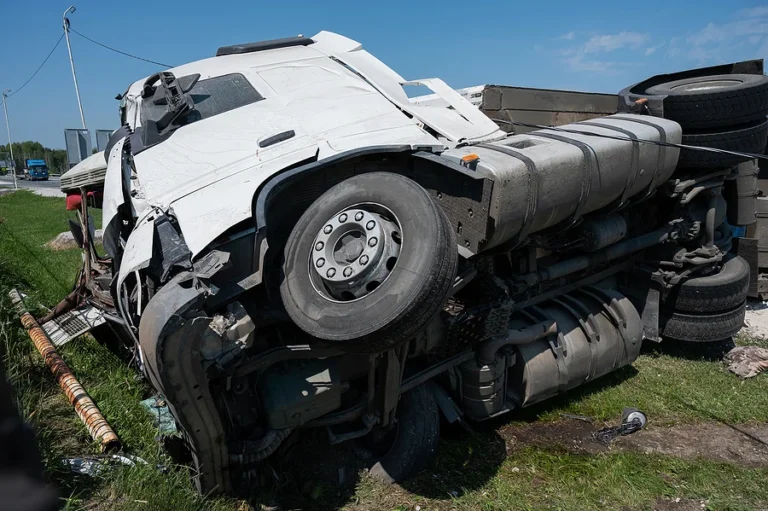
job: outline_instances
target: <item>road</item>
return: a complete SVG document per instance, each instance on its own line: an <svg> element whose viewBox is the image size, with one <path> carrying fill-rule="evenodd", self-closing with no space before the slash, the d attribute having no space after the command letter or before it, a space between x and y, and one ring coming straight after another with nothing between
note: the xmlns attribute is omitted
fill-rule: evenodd
<svg viewBox="0 0 768 511"><path fill-rule="evenodd" d="M19 189L26 189L31 190L40 195L56 197L64 197L64 195L59 188L60 185L58 177L52 177L47 181L35 181L17 180ZM13 177L9 175L5 176L0 176L0 189L13 188Z"/></svg>

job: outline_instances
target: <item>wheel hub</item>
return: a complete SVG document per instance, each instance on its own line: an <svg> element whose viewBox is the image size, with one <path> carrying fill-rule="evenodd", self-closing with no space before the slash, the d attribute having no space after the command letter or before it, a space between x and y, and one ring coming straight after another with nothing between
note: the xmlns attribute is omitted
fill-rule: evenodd
<svg viewBox="0 0 768 511"><path fill-rule="evenodd" d="M349 301L363 297L378 287L390 274L399 255L402 236L399 224L392 213L386 208L377 204L363 204L346 209L327 220L314 239L312 253L310 259L310 273L316 289L325 296L333 300Z"/></svg>

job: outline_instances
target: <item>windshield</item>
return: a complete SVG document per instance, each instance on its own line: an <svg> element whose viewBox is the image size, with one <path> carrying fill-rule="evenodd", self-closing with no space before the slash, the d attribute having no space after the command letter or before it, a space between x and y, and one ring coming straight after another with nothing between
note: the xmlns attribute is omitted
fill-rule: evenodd
<svg viewBox="0 0 768 511"><path fill-rule="evenodd" d="M142 102L141 109L141 123L143 127L143 142L145 146L157 144L169 136L177 128L195 122L262 100L263 98L254 88L242 74L235 73L207 79L196 81L186 94L190 97L194 108L176 118L171 125L164 129L158 129L157 124L167 112L167 103L163 98L163 92L156 90L152 97L145 97ZM177 79L180 83L190 78L190 75Z"/></svg>

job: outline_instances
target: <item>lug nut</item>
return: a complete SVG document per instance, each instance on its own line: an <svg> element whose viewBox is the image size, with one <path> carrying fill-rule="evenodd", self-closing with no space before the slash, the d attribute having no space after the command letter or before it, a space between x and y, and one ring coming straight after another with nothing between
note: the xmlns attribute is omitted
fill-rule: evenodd
<svg viewBox="0 0 768 511"><path fill-rule="evenodd" d="M329 268L326 273L327 277L331 278L335 276L336 270L333 268Z"/></svg>
<svg viewBox="0 0 768 511"><path fill-rule="evenodd" d="M352 275L353 271L354 270L350 267L348 267L344 269L343 274L346 277L348 277Z"/></svg>
<svg viewBox="0 0 768 511"><path fill-rule="evenodd" d="M347 218L347 214L341 214L338 219L340 223L346 222Z"/></svg>
<svg viewBox="0 0 768 511"><path fill-rule="evenodd" d="M366 224L366 228L369 230L372 230L375 226L375 222L372 220Z"/></svg>
<svg viewBox="0 0 768 511"><path fill-rule="evenodd" d="M319 269L320 268L325 265L325 259L323 258L321 258L317 260L316 265Z"/></svg>
<svg viewBox="0 0 768 511"><path fill-rule="evenodd" d="M330 234L334 228L330 225L325 226L325 227L323 232L326 234Z"/></svg>
<svg viewBox="0 0 768 511"><path fill-rule="evenodd" d="M360 257L359 261L361 265L365 265L368 263L369 259L367 255L364 255Z"/></svg>
<svg viewBox="0 0 768 511"><path fill-rule="evenodd" d="M325 244L321 241L318 241L315 247L315 248L317 251L321 251L323 249L324 245Z"/></svg>
<svg viewBox="0 0 768 511"><path fill-rule="evenodd" d="M362 212L358 212L357 214L356 212L355 219L356 221L360 221L363 219L364 215Z"/></svg>
<svg viewBox="0 0 768 511"><path fill-rule="evenodd" d="M374 247L376 246L378 241L377 238L373 237L368 240L368 244L370 247Z"/></svg>

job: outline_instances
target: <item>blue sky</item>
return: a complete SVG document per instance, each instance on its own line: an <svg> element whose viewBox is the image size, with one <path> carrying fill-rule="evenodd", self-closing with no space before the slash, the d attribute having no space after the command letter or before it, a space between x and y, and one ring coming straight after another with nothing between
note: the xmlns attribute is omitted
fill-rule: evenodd
<svg viewBox="0 0 768 511"><path fill-rule="evenodd" d="M455 88L485 83L605 92L615 92L650 75L699 66L768 56L768 3L710 0L678 2L646 0L635 5L610 1L497 1L474 2L447 0L436 2L394 0L372 3L358 1L284 2L192 0L141 3L76 0L77 12L70 16L73 28L105 44L161 62L178 64L210 56L222 45L331 30L360 41L363 46L408 79L440 77ZM64 147L63 129L81 127L64 41L34 80L8 102L14 141L35 139L50 147ZM61 34L61 15L70 3L45 0L4 0L0 38L0 89L18 87L29 77ZM133 82L161 68L114 54L72 34L72 44L88 128L111 129L117 128L117 103L113 98ZM8 141L3 128L0 141Z"/></svg>

